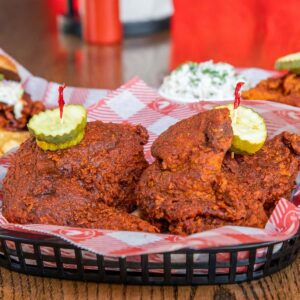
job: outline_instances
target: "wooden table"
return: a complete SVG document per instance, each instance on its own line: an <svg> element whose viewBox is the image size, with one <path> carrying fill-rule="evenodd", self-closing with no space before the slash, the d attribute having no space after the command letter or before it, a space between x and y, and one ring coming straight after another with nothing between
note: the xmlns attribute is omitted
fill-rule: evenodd
<svg viewBox="0 0 300 300"><path fill-rule="evenodd" d="M166 300L177 299L181 300L204 299L226 300L254 299L260 300L269 299L299 299L300 293L300 284L299 280L300 268L300 256L297 261L291 266L278 273L263 279L237 285L200 286L196 287L185 286L181 287L173 286L167 286L163 287L155 286L138 286L88 283L54 279L42 278L24 275L8 271L0 267L0 299L10 300L11 299L48 299L76 299L80 300L85 299L108 299L113 300L124 299L133 300L137 299L148 300L158 300L162 299Z"/></svg>
<svg viewBox="0 0 300 300"><path fill-rule="evenodd" d="M2 0L0 4L0 46L22 63L34 74L54 81L63 82L69 85L84 86L102 88L115 88L136 74L140 75L147 83L157 87L168 70L171 47L169 33L163 33L148 37L125 40L122 45L104 46L86 45L79 38L57 35L55 18L48 9L51 1L31 0L24 1L16 0ZM299 281L300 269L300 257L293 265L275 275L253 282L236 285L208 286L198 287L179 287L129 286L75 282L52 279L33 277L11 272L0 267L0 299L131 299L254 299L297 299L300 295L300 285Z"/></svg>

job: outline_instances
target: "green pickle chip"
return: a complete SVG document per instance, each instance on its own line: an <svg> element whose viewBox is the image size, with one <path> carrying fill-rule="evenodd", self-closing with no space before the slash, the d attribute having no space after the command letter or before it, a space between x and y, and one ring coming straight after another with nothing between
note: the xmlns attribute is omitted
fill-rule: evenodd
<svg viewBox="0 0 300 300"><path fill-rule="evenodd" d="M231 149L232 152L242 154L253 154L260 150L264 144L267 137L267 128L264 120L262 116L261 116L251 108L240 106L235 110L233 103L228 105L215 107L216 109L227 108L230 112L230 116L232 120L233 138Z"/></svg>
<svg viewBox="0 0 300 300"><path fill-rule="evenodd" d="M28 124L28 128L31 134L33 134L36 138L38 146L45 150L49 150L54 151L60 149L64 149L78 144L84 136L84 131L87 121L87 113L85 108L81 105L64 105L63 116L61 120L59 108L44 111L32 117Z"/></svg>

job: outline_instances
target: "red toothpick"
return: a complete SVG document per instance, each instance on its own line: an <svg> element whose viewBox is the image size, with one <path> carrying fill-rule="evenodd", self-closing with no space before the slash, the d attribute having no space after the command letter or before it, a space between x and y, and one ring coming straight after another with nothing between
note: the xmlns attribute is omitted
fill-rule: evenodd
<svg viewBox="0 0 300 300"><path fill-rule="evenodd" d="M238 82L236 85L234 94L235 98L234 103L234 109L237 109L239 106L241 101L240 92L241 87L244 85L244 82L240 81L242 82Z"/></svg>
<svg viewBox="0 0 300 300"><path fill-rule="evenodd" d="M63 111L65 102L64 101L63 92L66 86L65 85L65 84L61 85L60 85L58 89L59 95L58 99L58 103L60 111L60 119L64 118L63 117Z"/></svg>

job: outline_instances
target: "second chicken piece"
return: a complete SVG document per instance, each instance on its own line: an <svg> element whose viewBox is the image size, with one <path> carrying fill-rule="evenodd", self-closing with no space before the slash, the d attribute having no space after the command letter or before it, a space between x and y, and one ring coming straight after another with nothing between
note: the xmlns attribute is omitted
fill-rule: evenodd
<svg viewBox="0 0 300 300"><path fill-rule="evenodd" d="M237 155L233 158L229 151L232 140L231 120L227 109L221 109L204 112L173 125L156 140L152 147L152 154L156 158L155 162L144 171L136 191L140 208L143 216L164 231L182 235L194 233L226 225L236 225L258 227L264 227L270 214L281 197L289 199L299 170L300 160L300 136L291 133L285 132L266 142L265 146L254 155Z"/></svg>

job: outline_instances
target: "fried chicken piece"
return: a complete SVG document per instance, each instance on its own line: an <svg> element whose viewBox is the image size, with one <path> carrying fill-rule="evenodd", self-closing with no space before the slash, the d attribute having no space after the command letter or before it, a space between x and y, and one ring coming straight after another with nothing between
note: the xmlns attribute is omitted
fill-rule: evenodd
<svg viewBox="0 0 300 300"><path fill-rule="evenodd" d="M269 78L258 83L255 87L245 91L242 93L242 97L246 100L268 100L277 102L298 107L300 107L300 75L298 75L293 73L289 73L279 78Z"/></svg>
<svg viewBox="0 0 300 300"><path fill-rule="evenodd" d="M282 197L290 199L300 164L300 139L298 135L285 132L269 141L265 145L256 155L237 155L233 158L229 152L225 155L231 144L232 137L231 124L226 110L212 110L182 121L169 129L159 137L152 147L152 154L157 160L144 171L136 191L141 211L144 216L163 231L181 235L190 234L226 225L236 225L258 227L264 227L269 215L278 201Z"/></svg>
<svg viewBox="0 0 300 300"><path fill-rule="evenodd" d="M296 74L292 73L290 73L283 77L282 87L283 85L283 91L284 95L296 94L300 95L300 76Z"/></svg>
<svg viewBox="0 0 300 300"><path fill-rule="evenodd" d="M255 87L248 90L242 92L242 97L246 100L269 100L273 101L278 99L283 95L282 78L268 78L268 79L260 81Z"/></svg>
<svg viewBox="0 0 300 300"><path fill-rule="evenodd" d="M106 124L99 121L87 124L85 136L80 144L68 149L51 152L40 149L32 137L23 144L15 155L4 181L3 214L10 222L23 224L30 223L41 223L111 229L118 229L156 231L154 227L137 217L129 215L126 211L130 212L136 207L136 200L134 196L134 189L143 170L148 165L144 157L143 146L148 140L147 131L141 126L134 126L108 123Z"/></svg>
<svg viewBox="0 0 300 300"><path fill-rule="evenodd" d="M300 136L292 133L284 132L272 139L267 141L262 149L253 156L248 156L236 155L233 160L228 153L225 157L222 168L222 175L225 179L227 187L218 189L218 193L225 197L230 201L236 201L235 198L240 197L247 200L247 205L250 209L253 204L257 202L262 203L268 216L271 212L280 198L291 199L291 192L295 186L295 181L300 168Z"/></svg>
<svg viewBox="0 0 300 300"><path fill-rule="evenodd" d="M90 194L80 183L76 178L61 178L56 188L55 194L47 194L40 198L28 195L22 202L22 208L9 205L9 209L5 209L5 217L13 223L26 224L30 223L47 224L70 226L89 228L97 228L113 230L145 231L148 232L158 232L158 229L136 216L130 214L124 211L107 205L102 202L90 199ZM72 190L65 188L72 187ZM15 205L20 205L20 202Z"/></svg>
<svg viewBox="0 0 300 300"><path fill-rule="evenodd" d="M219 204L215 196L214 187L218 181L218 177L221 172L221 167L225 154L231 145L233 135L228 109L207 111L180 122L172 126L158 137L152 147L152 155L156 158L155 162L144 171L136 191L142 215L156 224L161 224L160 229L170 226L168 224L175 223L202 215L209 215L232 220L238 218L239 213L240 201L228 207L225 203ZM167 229L172 232L171 228Z"/></svg>
<svg viewBox="0 0 300 300"><path fill-rule="evenodd" d="M267 141L264 147L256 154L252 156L235 155L234 158L228 152L223 162L221 175L215 189L216 196L219 201L223 201L230 205L230 203L235 203L240 199L242 203L244 214L240 219L232 221L222 219L210 216L209 217L200 215L195 218L189 218L176 223L171 224L171 231L176 234L181 234L186 233L190 234L227 225L235 225L256 227L263 228L267 221L277 202L282 198L290 199L292 190L295 186L295 180L300 168L300 136L285 132L268 141Z"/></svg>
<svg viewBox="0 0 300 300"><path fill-rule="evenodd" d="M191 234L229 225L240 226L245 226L263 228L267 221L267 217L262 204L258 202L253 202L251 207L248 211L247 216L238 220L232 221L221 219L216 217L204 216L198 216L194 218L190 218L170 225L170 231L174 234L182 235Z"/></svg>

